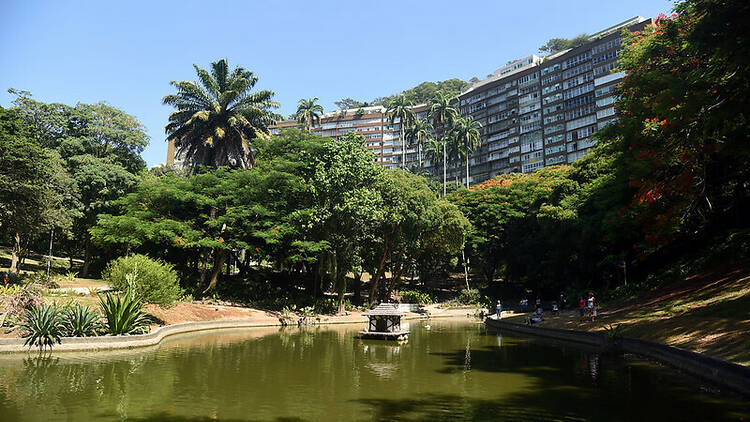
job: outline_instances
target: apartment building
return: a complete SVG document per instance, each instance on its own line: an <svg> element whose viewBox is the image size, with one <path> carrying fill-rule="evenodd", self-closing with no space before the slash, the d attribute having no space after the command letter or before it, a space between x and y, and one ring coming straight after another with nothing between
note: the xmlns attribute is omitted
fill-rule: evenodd
<svg viewBox="0 0 750 422"><path fill-rule="evenodd" d="M513 62L497 70L487 79L477 82L459 95L458 102L462 115L469 115L482 124L482 145L470 158L470 183L478 183L500 174L514 172L532 172L546 166L574 162L587 154L594 143L590 135L617 119L614 107L614 89L625 73L615 71L621 46L623 29L638 30L650 23L650 19L636 17L591 35L591 41L576 48L545 57L533 55ZM449 178L466 179L459 165L449 168Z"/></svg>
<svg viewBox="0 0 750 422"><path fill-rule="evenodd" d="M350 133L361 134L365 139L365 148L372 151L375 155L374 161L387 168L401 168L401 163L404 143L400 134L400 122L397 117L392 124L384 106L373 106L356 109L340 110L324 114L320 122L311 128L316 135L338 139ZM279 134L283 129L301 126L298 122L290 120L281 122L271 128L271 134ZM407 164L418 163L417 146L408 146L407 151ZM427 109L426 105L414 106L414 112L425 117Z"/></svg>

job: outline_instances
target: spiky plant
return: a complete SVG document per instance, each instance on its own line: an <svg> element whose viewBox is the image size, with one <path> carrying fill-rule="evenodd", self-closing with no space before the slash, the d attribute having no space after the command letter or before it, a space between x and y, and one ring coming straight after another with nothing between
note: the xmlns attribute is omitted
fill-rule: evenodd
<svg viewBox="0 0 750 422"><path fill-rule="evenodd" d="M146 330L150 322L148 315L142 311L142 304L137 298L132 289L128 289L124 294L107 293L103 297L99 295L100 305L105 318L107 331L111 334L116 335L122 335L138 333Z"/></svg>
<svg viewBox="0 0 750 422"><path fill-rule="evenodd" d="M95 310L90 307L76 303L63 309L65 328L65 336L76 337L96 336L101 326L100 321L100 314Z"/></svg>
<svg viewBox="0 0 750 422"><path fill-rule="evenodd" d="M194 65L200 82L192 81L172 81L171 84L177 88L177 93L165 96L162 103L177 108L171 114L166 128L167 140L174 142L178 155L182 156L187 164L194 169L202 165L213 167L228 166L238 168L250 168L255 162L253 143L260 139L267 139L271 136L268 127L282 117L271 111L280 105L272 100L274 93L268 90L251 91L259 79L250 71L237 66L230 74L227 59L211 63L210 72Z"/></svg>
<svg viewBox="0 0 750 422"><path fill-rule="evenodd" d="M51 305L44 304L30 308L26 311L21 326L25 332L26 339L24 344L31 347L35 346L39 347L40 352L47 348L52 348L55 343L60 344L65 331L63 316L56 304Z"/></svg>
<svg viewBox="0 0 750 422"><path fill-rule="evenodd" d="M315 124L319 124L322 115L324 111L323 107L319 103L317 105L318 97L307 99L300 99L297 110L295 114L295 117L299 123L306 125L309 132Z"/></svg>

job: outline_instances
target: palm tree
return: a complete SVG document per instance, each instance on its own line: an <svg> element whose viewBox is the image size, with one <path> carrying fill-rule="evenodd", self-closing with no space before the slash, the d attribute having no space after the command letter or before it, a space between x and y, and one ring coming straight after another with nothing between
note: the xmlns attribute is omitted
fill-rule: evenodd
<svg viewBox="0 0 750 422"><path fill-rule="evenodd" d="M466 187L469 188L469 155L481 146L481 135L480 133L481 123L474 121L472 117L470 116L464 118L459 117L453 130L457 148L459 153L465 159L466 173Z"/></svg>
<svg viewBox="0 0 750 422"><path fill-rule="evenodd" d="M400 138L402 149L402 168L406 168L406 160L407 156L405 132L407 127L412 123L415 118L414 114L411 109L413 102L402 94L388 102L386 112L389 116L389 120L391 124L394 124L396 118L398 118L400 122Z"/></svg>
<svg viewBox="0 0 750 422"><path fill-rule="evenodd" d="M430 136L426 141L424 150L426 157L430 159L432 165L437 169L442 156L443 156L443 145L442 141L434 137Z"/></svg>
<svg viewBox="0 0 750 422"><path fill-rule="evenodd" d="M318 101L318 97L307 99L302 99L299 101L297 110L295 114L295 117L299 123L306 124L309 132L315 124L319 124L324 111L322 105L315 103Z"/></svg>
<svg viewBox="0 0 750 422"><path fill-rule="evenodd" d="M454 97L440 91L433 100L430 110L430 114L433 120L436 130L439 126L442 130L443 160L443 196L446 196L447 161L447 152L446 137L453 127L455 120L459 113L457 109L451 104L454 99Z"/></svg>
<svg viewBox="0 0 750 422"><path fill-rule="evenodd" d="M174 143L177 154L182 156L187 164L194 169L202 165L215 167L226 166L245 168L253 166L255 161L253 142L257 139L269 139L270 135L268 127L283 117L270 110L280 107L278 103L272 100L274 93L268 90L251 92L258 79L251 71L237 66L230 74L227 58L211 63L210 72L193 65L201 82L191 81L171 82L177 89L177 93L165 96L162 103L173 106L177 109L170 114L168 124L165 128L167 140Z"/></svg>
<svg viewBox="0 0 750 422"><path fill-rule="evenodd" d="M426 141L432 137L433 127L426 119L416 119L411 125L406 135L406 137L409 141L417 144L418 148L419 169L422 169L422 146L425 145Z"/></svg>

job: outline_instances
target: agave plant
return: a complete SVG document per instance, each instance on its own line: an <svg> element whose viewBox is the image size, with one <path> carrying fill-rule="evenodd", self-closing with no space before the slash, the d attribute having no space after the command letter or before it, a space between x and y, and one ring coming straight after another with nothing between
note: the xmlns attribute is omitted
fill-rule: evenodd
<svg viewBox="0 0 750 422"><path fill-rule="evenodd" d="M99 295L100 306L104 314L107 330L110 334L117 335L123 335L143 332L147 330L150 320L147 314L142 311L142 305L140 301L133 292L133 289L129 289L123 294L108 293L103 297Z"/></svg>
<svg viewBox="0 0 750 422"><path fill-rule="evenodd" d="M96 336L101 326L99 313L90 307L77 303L64 309L63 314L64 314L65 332L66 336L77 337Z"/></svg>
<svg viewBox="0 0 750 422"><path fill-rule="evenodd" d="M55 343L60 344L65 331L63 316L56 304L51 305L44 304L30 308L26 311L23 322L21 326L26 332L26 339L24 344L30 346L39 346L40 352L47 348L52 348Z"/></svg>

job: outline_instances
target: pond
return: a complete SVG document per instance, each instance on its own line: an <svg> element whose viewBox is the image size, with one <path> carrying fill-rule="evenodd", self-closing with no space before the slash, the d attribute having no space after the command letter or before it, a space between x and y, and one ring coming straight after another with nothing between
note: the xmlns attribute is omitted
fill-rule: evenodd
<svg viewBox="0 0 750 422"><path fill-rule="evenodd" d="M0 421L161 421L188 422L208 420L249 421L501 420L612 421L670 420L689 421L749 420L749 403L671 369L633 357L618 357L576 346L496 332L472 321L412 321L409 341L402 344L357 340L356 335L362 325L317 327L302 329L247 329L178 336L148 350L80 354L62 353L45 358L33 356L0 356Z"/></svg>

